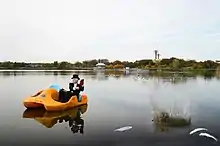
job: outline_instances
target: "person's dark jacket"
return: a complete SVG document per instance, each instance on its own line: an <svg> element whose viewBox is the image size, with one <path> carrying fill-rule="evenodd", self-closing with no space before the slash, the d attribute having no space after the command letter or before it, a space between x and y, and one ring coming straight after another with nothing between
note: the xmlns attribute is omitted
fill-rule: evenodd
<svg viewBox="0 0 220 146"><path fill-rule="evenodd" d="M76 95L80 95L78 94L82 91L84 91L84 86L82 86L79 84L77 84L77 87L79 87L78 91L77 89L75 90L73 90L74 86L74 83L69 83L69 89L71 92L72 93Z"/></svg>

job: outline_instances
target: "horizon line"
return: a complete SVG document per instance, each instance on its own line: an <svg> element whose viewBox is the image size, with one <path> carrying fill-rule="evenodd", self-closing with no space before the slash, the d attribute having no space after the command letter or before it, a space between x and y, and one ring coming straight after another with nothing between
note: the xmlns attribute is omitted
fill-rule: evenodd
<svg viewBox="0 0 220 146"><path fill-rule="evenodd" d="M80 60L74 60L76 61L70 60L56 60L50 61L52 60L36 61L26 61L22 60L24 61L12 60L0 60L0 62L17 62L22 63L20 62L29 63L54 63L55 61L60 62L66 62L73 63L86 61L97 60L101 59L102 60L106 59L110 62L114 62L114 61L118 60L122 62L124 61L133 62L140 60L153 60L156 58L146 58L130 60L122 60L118 59L114 60L112 58L112 60L105 58L96 58L98 59L92 58L94 59ZM220 61L220 59L218 60L219 59L212 60L214 59L192 59L188 58L174 57L165 57L167 58L163 57L165 58L161 58L158 60L167 59L174 58L186 60L186 61L189 60L194 60L199 62L201 61L205 61L210 60L216 62L216 61Z"/></svg>

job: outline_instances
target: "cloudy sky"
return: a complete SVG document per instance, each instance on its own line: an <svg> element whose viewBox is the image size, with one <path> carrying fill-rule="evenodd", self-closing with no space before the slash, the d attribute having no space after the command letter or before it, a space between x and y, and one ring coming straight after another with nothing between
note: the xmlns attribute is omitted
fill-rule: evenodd
<svg viewBox="0 0 220 146"><path fill-rule="evenodd" d="M132 60L147 58L154 58L153 50L158 48L162 58L174 56L189 59L205 60L206 59L220 59L220 0L1 0L0 3L0 61L10 60L13 61L31 61L38 62L59 60L57 61L67 60L65 61L87 60L97 58L107 58L111 60Z"/></svg>

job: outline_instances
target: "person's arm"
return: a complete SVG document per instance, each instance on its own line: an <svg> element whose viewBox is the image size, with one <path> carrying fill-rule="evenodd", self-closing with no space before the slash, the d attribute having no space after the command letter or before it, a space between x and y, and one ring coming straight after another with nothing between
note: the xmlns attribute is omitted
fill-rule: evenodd
<svg viewBox="0 0 220 146"><path fill-rule="evenodd" d="M80 91L84 91L84 86L81 86L80 84L79 89Z"/></svg>
<svg viewBox="0 0 220 146"><path fill-rule="evenodd" d="M84 86L81 86L79 83L78 86L77 86L79 91L84 91Z"/></svg>
<svg viewBox="0 0 220 146"><path fill-rule="evenodd" d="M73 91L73 85L74 87L73 83L69 83L69 90L72 91Z"/></svg>

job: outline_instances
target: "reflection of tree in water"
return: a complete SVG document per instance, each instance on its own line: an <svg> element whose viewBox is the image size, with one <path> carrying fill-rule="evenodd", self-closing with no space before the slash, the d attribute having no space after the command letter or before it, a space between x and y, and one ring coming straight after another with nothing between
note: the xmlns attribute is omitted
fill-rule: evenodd
<svg viewBox="0 0 220 146"><path fill-rule="evenodd" d="M25 75L25 71L0 71L0 74L4 76L14 76L21 75Z"/></svg>
<svg viewBox="0 0 220 146"><path fill-rule="evenodd" d="M3 76L11 76L11 72L9 71L2 71Z"/></svg>
<svg viewBox="0 0 220 146"><path fill-rule="evenodd" d="M215 71L205 71L203 74L205 80L210 80L215 77L216 73L215 75Z"/></svg>
<svg viewBox="0 0 220 146"><path fill-rule="evenodd" d="M43 72L45 73L43 74L48 75L52 75L52 71L48 70L47 70Z"/></svg>
<svg viewBox="0 0 220 146"><path fill-rule="evenodd" d="M95 75L91 77L93 78L91 79L102 80L108 80L108 75L107 77L103 71L97 71Z"/></svg>
<svg viewBox="0 0 220 146"><path fill-rule="evenodd" d="M146 81L150 79L149 75L147 74L138 74L134 75L133 79L136 81Z"/></svg>
<svg viewBox="0 0 220 146"><path fill-rule="evenodd" d="M59 71L60 76L61 75L65 75L63 76L68 75L70 74L70 72L64 71Z"/></svg>
<svg viewBox="0 0 220 146"><path fill-rule="evenodd" d="M186 83L188 79L188 77L187 77L182 74L172 73L174 74L170 74L172 75L168 77L163 77L163 81L165 82L169 82L173 84L184 83Z"/></svg>
<svg viewBox="0 0 220 146"><path fill-rule="evenodd" d="M102 71L95 71L96 74L90 78L101 80L106 80L110 78L108 77L112 77L118 79L124 77L122 78L127 77L130 75L130 72L125 71L113 70L104 70Z"/></svg>
<svg viewBox="0 0 220 146"><path fill-rule="evenodd" d="M56 76L58 76L58 72L57 71L53 71L53 75Z"/></svg>
<svg viewBox="0 0 220 146"><path fill-rule="evenodd" d="M17 76L17 72L15 71L13 71L13 75L16 76Z"/></svg>
<svg viewBox="0 0 220 146"><path fill-rule="evenodd" d="M220 67L218 67L215 72L215 75L217 79L220 79Z"/></svg>
<svg viewBox="0 0 220 146"><path fill-rule="evenodd" d="M117 78L122 77L126 77L130 75L130 71L128 70L122 70L124 71L116 70L106 70L105 73L105 75L115 77Z"/></svg>
<svg viewBox="0 0 220 146"><path fill-rule="evenodd" d="M59 119L59 123L60 123L64 122L62 121L69 122L69 126L71 130L73 133L78 133L79 131L82 135L84 132L84 121L81 117L82 113L80 109L77 111L77 116L73 118L71 118L71 117L67 115L68 116L62 117L63 118Z"/></svg>
<svg viewBox="0 0 220 146"><path fill-rule="evenodd" d="M112 70L108 71L108 70L103 73L108 76L119 77L124 75L124 71L119 71L115 70L117 71Z"/></svg>
<svg viewBox="0 0 220 146"><path fill-rule="evenodd" d="M183 73L177 73L173 72L175 73L167 72L169 73L153 73L149 74L149 78L152 78L157 79L157 82L169 83L174 84L185 83L189 80L187 79L196 79L196 76L191 76L187 74Z"/></svg>
<svg viewBox="0 0 220 146"><path fill-rule="evenodd" d="M137 80L141 80L145 81L150 79L154 79L156 81L155 83L159 85L162 82L160 81L164 82L168 82L174 84L182 83L186 83L186 82L188 78L188 77L185 76L181 74L172 73L166 74L150 73L151 74L147 73L149 74L144 73L146 74L140 74L140 73L136 75L134 79Z"/></svg>

